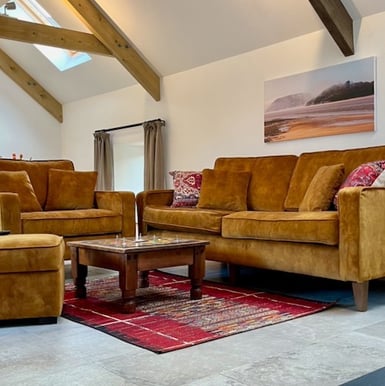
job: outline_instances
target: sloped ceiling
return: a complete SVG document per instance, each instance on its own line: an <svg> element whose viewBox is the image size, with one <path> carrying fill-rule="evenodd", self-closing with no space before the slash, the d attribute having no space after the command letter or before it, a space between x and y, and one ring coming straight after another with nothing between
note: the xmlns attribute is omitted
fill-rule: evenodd
<svg viewBox="0 0 385 386"><path fill-rule="evenodd" d="M323 24L308 0L287 0L281 1L261 0L96 0L97 3L125 35L133 46L161 77L169 75L276 43L326 28ZM138 83L117 60L111 57L92 54L92 61L64 72L58 71L33 45L4 39L0 39L0 48L21 66L62 104L133 85ZM38 0L64 28L91 33L64 0ZM356 21L365 16L385 11L385 1L373 0L342 0L351 17Z"/></svg>

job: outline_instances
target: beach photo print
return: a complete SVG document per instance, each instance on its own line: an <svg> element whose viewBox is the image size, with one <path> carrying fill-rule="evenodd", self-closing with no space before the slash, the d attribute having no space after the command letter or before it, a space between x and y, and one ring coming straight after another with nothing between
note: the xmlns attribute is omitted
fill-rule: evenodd
<svg viewBox="0 0 385 386"><path fill-rule="evenodd" d="M334 135L374 131L375 127L375 57L363 59L303 73L282 78L265 81L264 138L265 143Z"/></svg>

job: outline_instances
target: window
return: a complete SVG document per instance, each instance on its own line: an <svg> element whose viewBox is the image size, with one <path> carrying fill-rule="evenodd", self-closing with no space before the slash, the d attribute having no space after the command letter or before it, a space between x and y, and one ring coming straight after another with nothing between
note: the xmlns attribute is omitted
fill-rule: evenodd
<svg viewBox="0 0 385 386"><path fill-rule="evenodd" d="M142 127L139 127L110 133L112 141L114 158L114 182L115 190L127 190L132 191L136 194L143 190L144 186L144 133Z"/></svg>
<svg viewBox="0 0 385 386"><path fill-rule="evenodd" d="M6 4L0 7L2 14L10 17L14 17L21 20L43 24L56 27L61 27L46 10L35 0L16 0L10 3L15 3L15 10L9 6L7 10ZM61 71L69 69L91 60L91 58L88 54L59 48L41 45L35 45L36 48L53 64Z"/></svg>

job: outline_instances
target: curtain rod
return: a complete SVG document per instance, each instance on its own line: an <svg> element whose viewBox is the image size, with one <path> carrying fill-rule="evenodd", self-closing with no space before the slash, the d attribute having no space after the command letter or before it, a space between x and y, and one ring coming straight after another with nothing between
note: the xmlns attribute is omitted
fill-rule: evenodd
<svg viewBox="0 0 385 386"><path fill-rule="evenodd" d="M136 127L141 126L145 123L147 122L160 121L164 123L165 122L161 119L159 118L150 121L146 121L138 123L131 124L117 127L105 129L95 130L94 134L95 133L104 132L109 132L123 129L128 128Z"/></svg>

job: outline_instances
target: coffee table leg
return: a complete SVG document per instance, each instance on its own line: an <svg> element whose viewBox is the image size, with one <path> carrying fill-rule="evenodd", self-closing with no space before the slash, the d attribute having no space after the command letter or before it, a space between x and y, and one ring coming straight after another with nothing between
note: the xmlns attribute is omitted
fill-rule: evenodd
<svg viewBox="0 0 385 386"><path fill-rule="evenodd" d="M139 278L138 287L141 288L148 288L149 286L149 271L143 271L139 272Z"/></svg>
<svg viewBox="0 0 385 386"><path fill-rule="evenodd" d="M193 264L189 266L189 275L191 282L190 299L193 300L202 299L202 284L203 278L205 274L205 260L204 253L205 247L195 247L194 250Z"/></svg>
<svg viewBox="0 0 385 386"><path fill-rule="evenodd" d="M75 296L78 298L86 298L86 289L85 284L88 271L88 267L84 265L79 264L78 250L79 249L75 247L71 247L71 269L73 280L75 287Z"/></svg>
<svg viewBox="0 0 385 386"><path fill-rule="evenodd" d="M138 280L137 261L137 255L127 255L125 259L125 264L124 269L119 273L120 288L122 293L123 313L134 313L136 310L136 304L135 299Z"/></svg>

